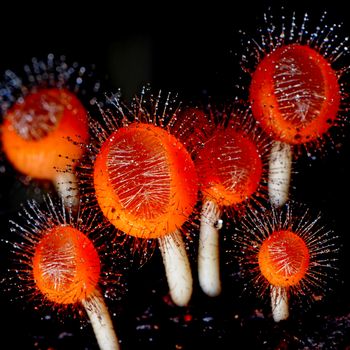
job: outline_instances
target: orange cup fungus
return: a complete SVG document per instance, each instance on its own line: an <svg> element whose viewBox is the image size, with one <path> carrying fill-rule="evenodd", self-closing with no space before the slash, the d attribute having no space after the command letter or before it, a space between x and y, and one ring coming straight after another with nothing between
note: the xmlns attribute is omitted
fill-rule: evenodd
<svg viewBox="0 0 350 350"><path fill-rule="evenodd" d="M33 258L33 276L37 287L46 298L51 301L58 304L74 304L83 301L96 290L100 275L100 262L98 254L92 242L81 232L77 229L69 226L59 225L51 228L47 231L35 247Z"/></svg>
<svg viewBox="0 0 350 350"><path fill-rule="evenodd" d="M88 127L87 114L85 109L75 95L64 89L51 88L38 90L25 96L23 101L18 101L5 115L2 127L2 143L5 154L14 167L24 174L37 179L54 179L56 175L56 169L65 170L67 166L72 164L73 160L80 158L82 154L82 149L76 142L85 142L88 138Z"/></svg>
<svg viewBox="0 0 350 350"><path fill-rule="evenodd" d="M328 131L337 118L341 100L341 91L336 71L331 67L331 63L319 52L308 46L295 43L281 46L266 55L258 64L253 74L250 89L250 97L253 115L261 124L264 129L276 140L291 144L301 144L315 140Z"/></svg>
<svg viewBox="0 0 350 350"><path fill-rule="evenodd" d="M274 231L270 236L263 241L258 254L258 260L261 273L268 281L272 285L276 287L283 287L285 288L297 285L306 275L309 265L310 256L308 247L303 239L298 235L288 230Z"/></svg>
<svg viewBox="0 0 350 350"><path fill-rule="evenodd" d="M46 208L42 210L36 201L29 201L20 216L19 222L10 221L12 231L20 234L19 241L12 243L16 267L14 271L18 279L14 285L25 296L31 296L42 305L52 306L60 310L74 310L84 308L92 326L100 349L119 349L118 340L106 305L100 287L105 286L108 278L109 290L105 295L110 295L112 285L117 283L118 279L111 279L113 263L111 259L108 265L109 256L105 252L99 256L102 246L94 246L94 240L83 233L87 232L91 236L101 228L101 223L96 221L96 216L89 210L81 209L78 217L72 217L72 210L66 210L63 201L55 202L48 196L43 198ZM109 266L109 272L101 271L102 265Z"/></svg>
<svg viewBox="0 0 350 350"><path fill-rule="evenodd" d="M328 289L329 282L337 276L337 265L339 250L339 237L326 226L319 213L315 216L306 206L293 203L279 208L272 206L261 211L249 210L237 224L234 239L236 243L237 255L243 276L247 282L252 284L252 292L262 296L269 291L275 321L278 322L288 317L288 301L289 297L303 296L306 301L315 301L314 296L323 296Z"/></svg>
<svg viewBox="0 0 350 350"><path fill-rule="evenodd" d="M132 236L143 238L160 238L175 231L181 227L191 213L196 202L198 187L195 167L189 154L181 143L173 135L161 128L147 123L135 123L122 127L113 132L103 144L96 158L94 166L94 185L98 203L103 213L115 227Z"/></svg>
<svg viewBox="0 0 350 350"><path fill-rule="evenodd" d="M262 161L256 144L251 140L243 132L230 129L218 129L212 137L206 142L204 147L199 152L196 162L200 184L203 193L207 199L215 201L220 206L230 206L239 204L249 198L257 189L261 180L263 169Z"/></svg>

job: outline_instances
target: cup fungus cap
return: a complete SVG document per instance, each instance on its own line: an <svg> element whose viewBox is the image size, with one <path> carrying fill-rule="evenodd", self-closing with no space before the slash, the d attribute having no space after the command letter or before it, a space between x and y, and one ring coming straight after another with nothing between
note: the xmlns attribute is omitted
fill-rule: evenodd
<svg viewBox="0 0 350 350"><path fill-rule="evenodd" d="M4 151L13 166L26 175L39 179L53 180L57 173L57 169L63 170L75 160L80 158L83 151L78 143L85 142L88 138L88 127L87 114L85 109L75 95L64 89L51 88L38 90L25 96L23 101L17 102L6 114L2 128L2 142Z"/></svg>
<svg viewBox="0 0 350 350"><path fill-rule="evenodd" d="M281 46L266 55L258 64L253 74L250 89L250 97L253 115L260 123L267 133L277 140L292 144L301 144L315 140L325 134L334 123L338 115L341 99L341 90L336 71L332 68L331 63L316 50L306 45L296 43Z"/></svg>
<svg viewBox="0 0 350 350"><path fill-rule="evenodd" d="M58 304L74 304L86 299L90 294L96 290L100 275L100 262L98 254L92 242L81 232L77 229L69 226L59 225L48 230L36 246L33 258L33 275L37 287L47 299Z"/></svg>
<svg viewBox="0 0 350 350"><path fill-rule="evenodd" d="M115 227L132 236L143 238L158 238L171 233L181 227L191 213L196 202L198 187L196 172L192 159L182 144L173 135L161 128L147 123L134 123L127 126L122 127L112 133L102 146L94 164L94 184L97 200L103 213Z"/></svg>

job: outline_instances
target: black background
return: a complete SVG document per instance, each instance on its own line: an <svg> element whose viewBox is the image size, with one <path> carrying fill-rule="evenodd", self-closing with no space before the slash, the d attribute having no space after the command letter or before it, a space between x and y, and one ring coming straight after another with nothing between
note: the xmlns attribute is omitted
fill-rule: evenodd
<svg viewBox="0 0 350 350"><path fill-rule="evenodd" d="M256 4L250 1L232 2L224 5L218 2L181 5L176 3L153 6L146 2L141 5L99 1L91 5L83 4L79 6L62 2L24 5L18 4L1 6L0 25L0 72L9 69L19 69L34 56L43 57L49 53L66 54L69 59L85 63L95 63L100 74L109 78L110 90L121 88L126 98L138 92L144 83L151 83L155 89L176 91L186 101L210 95L214 98L228 98L237 93L235 87L241 74L238 57L241 51L239 30L243 29L254 35L264 13L270 4L277 14L282 2L260 2ZM267 300L242 295L243 287L235 273L234 264L226 266L224 262L232 260L223 250L223 294L219 298L211 299L203 295L195 280L195 291L189 308L182 309L174 307L167 300L167 289L159 254L155 253L150 262L140 270L128 277L129 291L119 303L110 303L110 307L116 314L114 321L124 349L209 349L254 348L259 349L302 348L342 349L350 346L350 304L348 300L350 289L349 267L350 261L349 221L350 175L350 137L344 137L338 153L331 150L327 156L313 160L301 158L295 165L292 195L295 200L305 203L316 210L321 210L330 227L336 231L342 243L339 281L333 284L334 291L329 293L328 298L306 310L296 303L290 321L279 324L272 323ZM1 349L97 349L92 331L87 324L81 330L79 320L71 320L66 314L58 318L52 313L36 311L31 303L10 302L8 294L0 293L1 314L0 321ZM33 186L26 187L13 177L13 171L9 170L1 175L1 227L4 237L8 236L8 219L14 217L20 202L34 193ZM322 5L310 1L284 2L288 14L295 10L300 17L306 10L315 22L325 9L329 12L328 23L343 22L342 36L350 35L350 21L341 1L337 0ZM4 267L8 263L1 258Z"/></svg>

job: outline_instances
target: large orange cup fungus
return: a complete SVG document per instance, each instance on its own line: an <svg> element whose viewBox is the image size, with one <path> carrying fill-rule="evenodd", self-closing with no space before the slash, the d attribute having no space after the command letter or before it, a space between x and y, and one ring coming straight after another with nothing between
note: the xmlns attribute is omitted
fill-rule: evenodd
<svg viewBox="0 0 350 350"><path fill-rule="evenodd" d="M302 145L309 149L311 145L316 145L317 150L330 133L330 128L340 122L341 103L344 95L342 86L339 81L341 74L334 68L333 63L341 55L338 51L341 45L334 51L339 53L334 57L329 53L333 51L329 47L331 37L325 37L327 44L323 43L319 27L313 32L306 29L307 14L305 15L299 36L295 36L295 26L292 27L289 35L283 32L275 44L272 35L269 45L258 46L259 54L255 69L252 74L249 95L253 115L267 134L274 140L271 152L268 188L271 201L276 207L281 206L288 200L292 166L292 147L298 147ZM329 35L338 38L331 31Z"/></svg>
<svg viewBox="0 0 350 350"><path fill-rule="evenodd" d="M128 124L111 131L97 152L93 167L93 177L94 189L99 207L105 216L114 227L137 239L157 239L162 254L171 297L175 304L182 306L187 305L191 297L193 280L185 246L180 231L181 227L188 219L192 212L197 200L198 188L198 182L193 161L182 143L168 131L161 127L140 121Z"/></svg>
<svg viewBox="0 0 350 350"><path fill-rule="evenodd" d="M173 136L163 129L148 124L136 123L116 130L104 143L96 159L94 167L94 184L98 203L104 214L114 226L132 236L143 238L159 238L174 232L183 225L192 211L197 199L197 181L196 172L192 160L182 144Z"/></svg>
<svg viewBox="0 0 350 350"><path fill-rule="evenodd" d="M306 45L292 44L280 46L261 60L253 73L250 88L250 98L254 117L259 121L266 132L276 140L291 144L300 144L313 141L325 134L336 119L339 111L341 96L337 74L331 66L330 62L314 49Z"/></svg>

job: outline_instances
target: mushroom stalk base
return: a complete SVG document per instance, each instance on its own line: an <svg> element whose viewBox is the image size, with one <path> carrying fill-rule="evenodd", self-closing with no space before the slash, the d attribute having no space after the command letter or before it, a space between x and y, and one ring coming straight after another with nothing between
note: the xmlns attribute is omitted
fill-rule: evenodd
<svg viewBox="0 0 350 350"><path fill-rule="evenodd" d="M169 288L170 295L174 303L178 306L186 306L191 299L193 287L193 280L190 265L187 254L185 245L180 232L176 230L173 234L158 238L159 246L162 256Z"/></svg>
<svg viewBox="0 0 350 350"><path fill-rule="evenodd" d="M270 200L273 206L277 207L281 207L287 202L289 195L289 190L291 177L292 165L292 156L291 145L279 141L275 141L272 146L269 163L268 186L268 191Z"/></svg>
<svg viewBox="0 0 350 350"><path fill-rule="evenodd" d="M204 202L201 215L199 241L198 264L198 271L199 283L204 293L212 297L218 296L221 292L220 268L219 247L219 239L220 219L221 213L216 203L212 201L208 200Z"/></svg>
<svg viewBox="0 0 350 350"><path fill-rule="evenodd" d="M109 313L102 296L100 292L96 290L94 293L82 302L85 309L88 315L96 337L99 346L101 350L118 350L120 349L118 340L114 330L112 321L110 317Z"/></svg>
<svg viewBox="0 0 350 350"><path fill-rule="evenodd" d="M272 313L274 321L277 322L288 319L289 315L289 309L288 296L287 289L282 287L279 287L271 286L271 290L270 293L271 297L271 301Z"/></svg>
<svg viewBox="0 0 350 350"><path fill-rule="evenodd" d="M54 184L59 195L61 197L66 208L76 209L79 205L79 192L76 178L74 174L67 172L58 172L55 179Z"/></svg>

